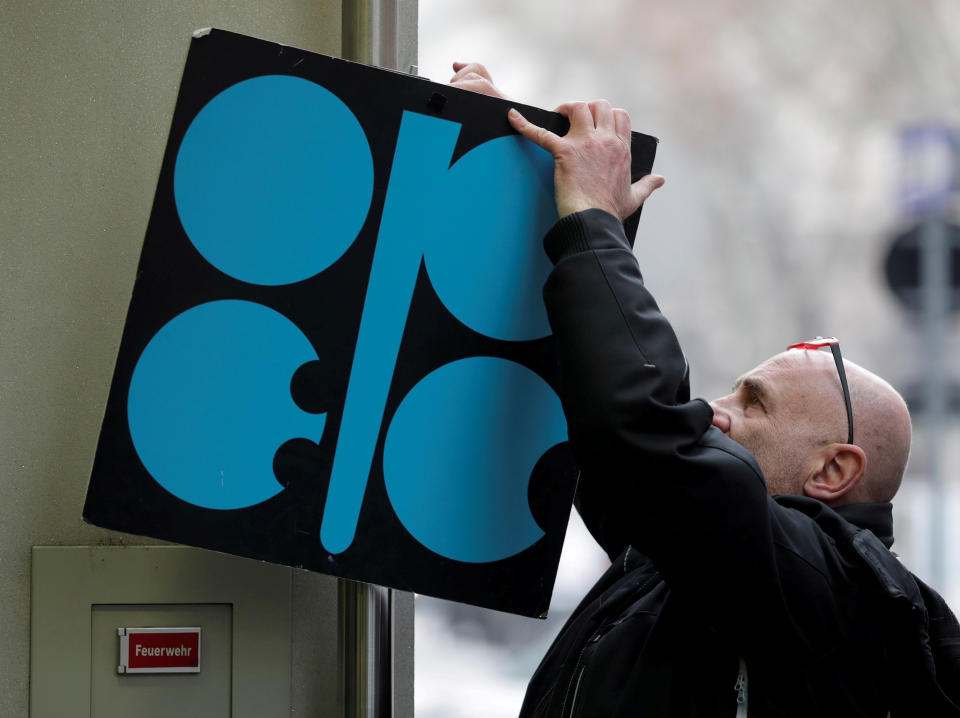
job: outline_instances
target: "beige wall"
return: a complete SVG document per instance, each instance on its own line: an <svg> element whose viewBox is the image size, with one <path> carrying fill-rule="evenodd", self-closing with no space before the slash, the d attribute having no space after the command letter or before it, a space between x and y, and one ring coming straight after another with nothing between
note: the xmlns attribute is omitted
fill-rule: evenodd
<svg viewBox="0 0 960 718"><path fill-rule="evenodd" d="M27 715L31 546L150 542L83 524L80 515L100 425L187 48L194 28L213 26L324 53L340 54L341 16L339 0L33 0L4 0L0 5L0 638L0 706L4 716ZM296 571L292 580L295 639L293 643L293 715L322 715L336 695L336 581ZM399 714L412 713L412 687ZM406 627L406 644L412 643L412 628ZM406 669L412 682L412 655Z"/></svg>

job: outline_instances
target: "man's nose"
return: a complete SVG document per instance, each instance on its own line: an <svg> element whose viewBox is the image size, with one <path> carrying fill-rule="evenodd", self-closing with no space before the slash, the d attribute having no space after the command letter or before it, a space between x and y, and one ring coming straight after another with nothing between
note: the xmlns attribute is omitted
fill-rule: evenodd
<svg viewBox="0 0 960 718"><path fill-rule="evenodd" d="M708 402L713 411L713 415L712 424L724 433L729 433L731 426L731 417L727 410L721 404L721 399Z"/></svg>

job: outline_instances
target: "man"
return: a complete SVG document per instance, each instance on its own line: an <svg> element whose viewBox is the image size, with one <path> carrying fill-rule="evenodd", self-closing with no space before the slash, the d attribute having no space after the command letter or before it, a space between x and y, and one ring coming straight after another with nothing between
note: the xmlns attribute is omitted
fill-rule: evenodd
<svg viewBox="0 0 960 718"><path fill-rule="evenodd" d="M515 130L553 154L559 220L543 241L554 266L543 293L558 348L570 442L583 471L576 503L590 531L611 557L612 566L577 607L529 683L522 716L835 716L910 717L960 715L960 627L940 597L905 570L888 550L893 540L890 502L901 480L909 451L910 419L902 399L884 380L841 358L834 341L807 342L778 355L738 379L731 394L710 403L689 398L688 369L673 331L645 287L621 224L664 180L654 175L630 182L630 121L627 113L598 101L560 106L572 125L564 138L533 125L512 109L508 118ZM483 66L457 64L453 85L499 95Z"/></svg>

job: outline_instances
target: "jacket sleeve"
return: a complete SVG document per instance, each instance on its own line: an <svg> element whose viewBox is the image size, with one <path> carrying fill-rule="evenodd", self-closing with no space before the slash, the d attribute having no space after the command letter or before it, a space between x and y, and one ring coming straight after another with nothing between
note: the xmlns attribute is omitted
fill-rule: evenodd
<svg viewBox="0 0 960 718"><path fill-rule="evenodd" d="M801 640L784 597L782 549L774 547L776 505L768 498L764 480L752 455L712 426L712 410L704 400L689 400L687 367L675 334L644 285L636 260L618 220L598 209L565 216L547 235L544 246L555 265L544 288L545 303L559 351L561 393L572 448L583 471L577 504L587 524L609 554L629 544L652 558L674 591L718 628L733 630L745 640Z"/></svg>

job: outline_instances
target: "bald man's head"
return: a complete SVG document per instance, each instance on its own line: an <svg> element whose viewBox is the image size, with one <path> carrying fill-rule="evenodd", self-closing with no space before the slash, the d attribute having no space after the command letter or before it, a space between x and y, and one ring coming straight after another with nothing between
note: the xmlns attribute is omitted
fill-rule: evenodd
<svg viewBox="0 0 960 718"><path fill-rule="evenodd" d="M847 418L840 380L831 353L793 349L777 355L738 379L731 394L711 402L714 412L714 424L753 453L765 475L770 493L808 495L832 505L890 500L900 485L909 453L911 429L909 413L903 399L886 381L852 362L844 361L853 407L854 441L847 445Z"/></svg>
<svg viewBox="0 0 960 718"><path fill-rule="evenodd" d="M867 461L866 476L851 498L851 502L891 500L899 488L909 456L911 440L911 421L907 405L901 396L888 382L852 362L845 361L845 365L853 408L856 434L854 440L866 453Z"/></svg>

